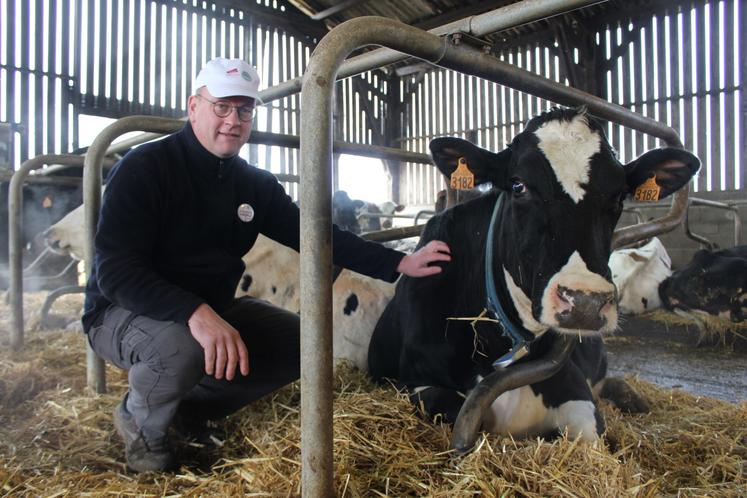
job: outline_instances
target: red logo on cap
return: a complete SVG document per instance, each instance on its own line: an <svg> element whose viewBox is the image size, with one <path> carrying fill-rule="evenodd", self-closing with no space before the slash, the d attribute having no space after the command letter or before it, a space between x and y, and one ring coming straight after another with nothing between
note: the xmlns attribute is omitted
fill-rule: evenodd
<svg viewBox="0 0 747 498"><path fill-rule="evenodd" d="M226 70L226 74L230 75L233 74L238 74L239 72L240 71L236 68L234 68L227 71Z"/></svg>

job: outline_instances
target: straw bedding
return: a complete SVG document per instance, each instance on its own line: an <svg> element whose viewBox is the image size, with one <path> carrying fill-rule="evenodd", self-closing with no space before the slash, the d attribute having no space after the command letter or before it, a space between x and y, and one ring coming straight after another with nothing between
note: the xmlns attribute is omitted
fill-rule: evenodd
<svg viewBox="0 0 747 498"><path fill-rule="evenodd" d="M391 388L376 386L357 371L341 367L336 374L334 418L336 495L341 496L432 496L436 497L497 496L543 497L548 496L607 497L636 496L747 496L747 402L736 404L696 397L678 390L666 390L632 378L632 382L652 403L652 413L644 415L623 415L610 406L601 406L607 422L607 437L592 446L565 439L516 441L506 437L482 436L476 451L459 458L447 452L451 429L419 419L408 402ZM4 298L0 302L0 496L296 496L300 494L299 389L295 384L217 424L223 446L212 452L182 443L177 447L183 464L176 473L131 474L122 465L123 448L111 425L111 412L126 387L126 375L114 368L107 371L110 393L93 397L85 389L85 349L82 335L65 330L28 332L23 352L8 352L8 313ZM74 315L80 308L80 297L69 296L56 307ZM42 297L28 296L27 309L38 308Z"/></svg>
<svg viewBox="0 0 747 498"><path fill-rule="evenodd" d="M747 343L747 321L735 322L716 316L700 312L689 313L683 312L679 314L660 309L658 309L641 316L649 320L662 323L667 327L683 327L687 329L693 328L698 331L698 344L729 346L740 345L742 350Z"/></svg>

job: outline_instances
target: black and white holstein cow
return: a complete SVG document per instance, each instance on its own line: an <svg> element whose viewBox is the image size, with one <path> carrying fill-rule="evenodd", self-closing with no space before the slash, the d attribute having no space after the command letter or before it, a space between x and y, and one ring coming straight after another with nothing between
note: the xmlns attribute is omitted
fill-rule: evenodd
<svg viewBox="0 0 747 498"><path fill-rule="evenodd" d="M698 314L715 316L733 322L740 322L747 319L747 246L740 246L716 251L699 250L687 266L675 272L659 286L659 292L663 306L668 310L687 314L696 319Z"/></svg>
<svg viewBox="0 0 747 498"><path fill-rule="evenodd" d="M628 164L620 164L600 125L582 110L555 109L533 118L504 151L496 154L457 138L437 138L429 145L437 168L448 178L462 156L475 177L475 184L491 182L496 191L452 208L430 219L418 245L438 238L451 247L452 261L438 275L421 279L402 277L372 336L368 357L370 374L377 380L392 379L409 392L411 400L423 408L429 418L441 414L446 421L454 423L469 391L494 370L493 362L507 353L511 346L494 321L474 320L486 309L488 279L494 279L497 303L507 318L530 343L529 354L504 370L516 369L544 355L563 334L567 343L577 342L568 361L546 380L508 391L493 399L481 416L482 430L516 436L554 435L566 430L570 436L594 441L605 428L592 398L592 388L602 397L611 397L622 410L645 411L645 403L628 386L616 397L605 384L606 356L600 333L613 332L617 326L616 294L608 265L614 228L619 218L625 198L654 173L663 198L686 184L699 167L698 158L683 150L667 148L650 151ZM484 264L489 245L493 255L489 265Z"/></svg>

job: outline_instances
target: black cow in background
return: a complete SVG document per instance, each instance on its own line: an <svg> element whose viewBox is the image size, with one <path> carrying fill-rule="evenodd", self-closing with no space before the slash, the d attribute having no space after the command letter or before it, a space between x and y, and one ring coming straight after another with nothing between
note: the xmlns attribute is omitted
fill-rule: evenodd
<svg viewBox="0 0 747 498"><path fill-rule="evenodd" d="M363 214L393 214L402 210L405 207L390 201L378 205L374 203L356 199L351 199L346 191L340 190L333 193L332 206L332 221L340 228L358 234L382 230L392 228L392 221L390 218L366 217L358 217Z"/></svg>
<svg viewBox="0 0 747 498"><path fill-rule="evenodd" d="M396 379L397 385L407 389L413 402L422 406L428 416L442 415L446 421L454 422L467 393L494 369L492 363L508 352L511 345L494 322L478 321L473 328L469 321L449 319L478 317L486 307L486 265L497 290L496 298L510 322L531 342L529 354L522 361L543 356L555 334L572 334L580 339L570 359L557 374L542 382L503 393L482 417L484 430L517 436L548 435L567 429L570 435L593 441L604 427L593 400L590 384L628 411L642 411L646 405L622 380L605 386L606 356L600 334L614 331L617 326L616 293L607 264L610 254L613 231L622 211L623 200L654 173L663 198L686 184L699 167L698 158L683 150L668 148L651 151L623 166L607 141L601 126L582 110L555 109L532 119L506 150L496 154L457 138L438 138L429 145L437 168L448 178L455 169L459 158L464 156L477 184L491 182L496 191L452 208L430 219L420 240L419 247L434 239L445 241L451 247L452 260L435 276L416 280L403 276L398 282L395 295L378 321L369 348L369 373L376 379ZM492 245L493 256L489 266L485 264L487 244ZM625 387L615 397L608 386ZM494 220L492 241L488 236L492 216Z"/></svg>
<svg viewBox="0 0 747 498"><path fill-rule="evenodd" d="M740 246L716 251L699 250L687 266L675 272L660 284L659 293L663 306L670 311L698 312L715 316L734 322L740 322L747 319L747 246Z"/></svg>
<svg viewBox="0 0 747 498"><path fill-rule="evenodd" d="M49 227L82 203L82 189L80 185L61 185L26 183L23 187L23 220L22 231L23 263L24 267L31 263L45 248L41 234ZM8 285L9 241L9 213L8 209L9 182L0 182L0 288L6 289ZM70 263L70 258L51 255L34 275L39 276L51 276L60 272ZM47 282L53 289L62 285L77 283L77 270L73 268L60 280ZM55 176L70 177L81 177L80 168L70 168L59 171ZM31 279L28 288L49 288L38 280Z"/></svg>

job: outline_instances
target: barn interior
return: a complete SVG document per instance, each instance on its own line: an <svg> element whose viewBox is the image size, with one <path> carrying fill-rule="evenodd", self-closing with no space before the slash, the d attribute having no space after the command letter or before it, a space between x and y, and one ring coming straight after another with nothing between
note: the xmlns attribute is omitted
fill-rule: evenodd
<svg viewBox="0 0 747 498"><path fill-rule="evenodd" d="M179 128L197 71L212 56L242 57L259 69L264 104L258 111L251 140L240 153L249 162L274 173L294 200L301 196L299 136L304 119L300 91L302 76L318 43L337 26L363 16L379 16L434 33L457 46L469 46L510 65L589 94L671 127L703 166L691 185L683 220L673 230L659 235L675 269L686 266L697 250L739 247L747 209L743 189L747 135L745 7L737 0L471 1L275 0L239 1L143 0L5 0L0 3L0 171L3 238L0 280L8 290L0 310L0 416L2 432L0 479L5 496L51 496L115 494L296 496L302 492L298 384L230 418L223 425L222 450L205 456L199 448L185 447L189 462L174 475L132 476L120 462L121 445L111 427L110 412L126 387L126 375L107 365L105 386L93 384L83 337L65 328L79 319L83 265L65 256L50 263L43 275L25 273L14 293L11 282L12 258L33 269L44 248L32 237L54 223L84 199L83 161L97 136L110 124L135 116L161 118L115 139L100 161L103 172L131 148ZM604 406L608 429L605 443L593 448L580 447L571 439L522 441L485 435L474 453L461 460L448 454L449 426L422 422L395 390L377 387L357 371L338 370L334 394L335 492L340 496L469 495L576 496L747 495L747 375L745 323L656 312L627 318L609 344L611 372L629 377L654 405L651 415L626 415ZM367 45L352 54L358 66L343 66L334 91L332 188L372 202L392 201L406 207L390 219L406 236L429 215L447 183L427 158L429 140L441 135L460 136L496 152L504 148L530 118L556 104L550 99L410 56ZM624 163L646 150L666 145L664 140L612 121L605 121L607 136ZM51 188L38 195L24 193L22 240L16 248L11 179L25 165L35 169L22 177L25 184ZM666 216L671 202L628 202L619 226L629 226Z"/></svg>

